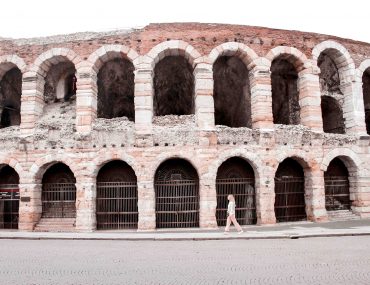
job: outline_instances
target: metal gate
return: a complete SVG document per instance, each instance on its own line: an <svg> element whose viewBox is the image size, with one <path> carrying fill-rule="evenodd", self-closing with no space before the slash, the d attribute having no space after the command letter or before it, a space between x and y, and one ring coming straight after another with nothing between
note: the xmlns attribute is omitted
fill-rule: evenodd
<svg viewBox="0 0 370 285"><path fill-rule="evenodd" d="M42 193L42 218L76 218L76 188L74 183L44 183Z"/></svg>
<svg viewBox="0 0 370 285"><path fill-rule="evenodd" d="M351 206L349 188L349 182L348 177L344 176L332 176L328 177L325 177L325 200L326 210L330 211L337 210L350 210Z"/></svg>
<svg viewBox="0 0 370 285"><path fill-rule="evenodd" d="M174 174L171 180L163 181L156 181L155 185L156 201L156 228L176 228L199 227L199 186L198 181L194 180L175 179L178 178L182 178Z"/></svg>
<svg viewBox="0 0 370 285"><path fill-rule="evenodd" d="M275 212L276 218L278 222L283 222L300 221L306 219L305 202L304 189L304 177L299 177L284 176L280 177L275 177Z"/></svg>
<svg viewBox="0 0 370 285"><path fill-rule="evenodd" d="M236 210L235 212L236 218L240 225L244 225L255 224L257 219L256 216L255 197L254 182L254 178L228 178L224 179L217 179L216 182L217 202L216 217L218 226L226 226L227 212L228 202L227 197L229 194L233 194L235 198L236 202Z"/></svg>
<svg viewBox="0 0 370 285"><path fill-rule="evenodd" d="M5 229L18 229L19 209L19 199L20 197L18 184L1 184L0 187L0 228Z"/></svg>
<svg viewBox="0 0 370 285"><path fill-rule="evenodd" d="M138 218L138 208L137 204L138 200L137 193L137 182L97 182L97 189L97 229L130 229L137 228Z"/></svg>

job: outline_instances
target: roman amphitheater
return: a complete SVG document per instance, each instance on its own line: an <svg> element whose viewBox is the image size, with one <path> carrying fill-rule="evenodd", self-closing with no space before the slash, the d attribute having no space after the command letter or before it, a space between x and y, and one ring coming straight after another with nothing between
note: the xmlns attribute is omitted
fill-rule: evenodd
<svg viewBox="0 0 370 285"><path fill-rule="evenodd" d="M143 231L164 228L216 228L226 224L226 195L235 194L237 204L237 217L242 225L303 221L321 222L338 219L362 219L370 216L370 114L370 44L326 35L255 27L219 24L178 23L174 24L151 24L146 27L102 33L85 33L30 39L0 39L0 227L30 231L85 231L127 229Z"/></svg>

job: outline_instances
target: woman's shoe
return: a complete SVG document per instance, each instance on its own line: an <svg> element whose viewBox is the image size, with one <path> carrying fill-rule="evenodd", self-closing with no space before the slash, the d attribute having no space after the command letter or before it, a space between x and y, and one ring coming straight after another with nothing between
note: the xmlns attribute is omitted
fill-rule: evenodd
<svg viewBox="0 0 370 285"><path fill-rule="evenodd" d="M237 233L240 234L241 234L245 231L242 230Z"/></svg>

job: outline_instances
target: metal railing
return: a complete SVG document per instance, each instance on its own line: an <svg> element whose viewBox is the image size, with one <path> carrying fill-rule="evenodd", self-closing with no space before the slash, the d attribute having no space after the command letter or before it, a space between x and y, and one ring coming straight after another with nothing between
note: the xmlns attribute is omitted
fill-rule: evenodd
<svg viewBox="0 0 370 285"><path fill-rule="evenodd" d="M97 200L96 204L97 210L96 214L97 220L97 229L103 230L114 229L136 229L138 221L138 208L137 204L138 200L137 189L137 182L97 182Z"/></svg>
<svg viewBox="0 0 370 285"><path fill-rule="evenodd" d="M330 211L339 210L351 210L351 205L349 187L349 182L348 177L344 176L332 176L330 177L325 177L325 202L326 210Z"/></svg>
<svg viewBox="0 0 370 285"><path fill-rule="evenodd" d="M304 177L275 177L275 214L277 222L284 222L301 221L306 219L305 203L304 188Z"/></svg>
<svg viewBox="0 0 370 285"><path fill-rule="evenodd" d="M166 181L155 181L156 207L156 228L178 228L199 227L199 183L195 180L170 180Z"/></svg>
<svg viewBox="0 0 370 285"><path fill-rule="evenodd" d="M47 218L76 218L76 187L74 183L44 183L42 191L42 217Z"/></svg>
<svg viewBox="0 0 370 285"><path fill-rule="evenodd" d="M19 212L19 188L18 184L0 184L0 229L18 229Z"/></svg>
<svg viewBox="0 0 370 285"><path fill-rule="evenodd" d="M233 194L235 198L236 206L235 212L236 218L240 225L244 225L255 224L257 219L256 216L255 198L254 179L252 178L226 178L224 179L217 179L216 182L217 202L216 217L218 226L225 226L227 218L227 212L228 202L227 197L229 194Z"/></svg>

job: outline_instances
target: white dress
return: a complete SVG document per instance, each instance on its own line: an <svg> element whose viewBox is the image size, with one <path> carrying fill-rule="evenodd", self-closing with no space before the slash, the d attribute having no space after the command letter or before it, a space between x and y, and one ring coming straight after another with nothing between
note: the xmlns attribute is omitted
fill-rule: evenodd
<svg viewBox="0 0 370 285"><path fill-rule="evenodd" d="M235 209L236 205L234 201L230 201L228 205L228 209L227 212L229 216L231 215L235 215Z"/></svg>

